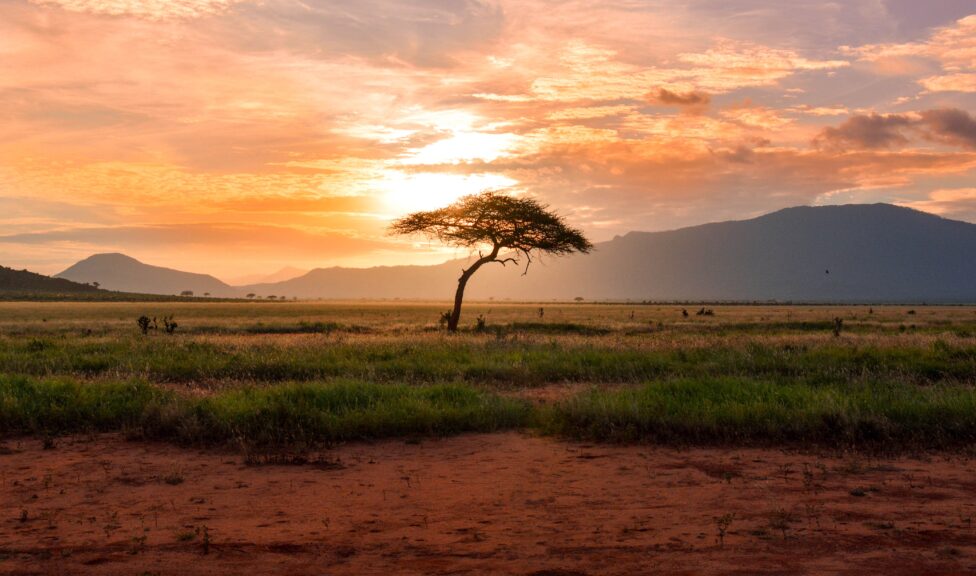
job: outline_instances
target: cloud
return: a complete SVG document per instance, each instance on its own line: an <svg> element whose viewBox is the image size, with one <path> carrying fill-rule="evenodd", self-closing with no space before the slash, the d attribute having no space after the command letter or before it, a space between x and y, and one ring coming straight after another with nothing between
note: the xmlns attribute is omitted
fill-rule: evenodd
<svg viewBox="0 0 976 576"><path fill-rule="evenodd" d="M663 88L662 87L652 99L664 104L682 106L700 106L707 105L710 101L710 97L707 93L693 91L683 94L676 93Z"/></svg>
<svg viewBox="0 0 976 576"><path fill-rule="evenodd" d="M383 236L384 218L498 183L553 204L599 238L636 229L658 229L755 214L792 204L808 203L840 190L865 191L917 186L919 190L961 188L974 169L970 108L971 40L967 20L907 37L883 1L858 3L691 0L685 3L654 0L602 2L535 0L252 0L179 1L0 0L0 191L16 200L0 202L3 233L22 242L0 245L0 262L84 256L81 252L140 246L148 261L177 264L181 258L214 259L218 266L280 269L281 259L306 268L337 263L419 262L431 255ZM837 50L839 40L870 40L883 54L888 70L866 47ZM927 6L926 21L944 24L946 11ZM875 199L923 200L900 192ZM926 102L909 99L930 83Z"/></svg>
<svg viewBox="0 0 976 576"><path fill-rule="evenodd" d="M591 106L562 108L547 115L547 119L553 121L577 121L602 118L614 117L635 112L635 106L631 105L618 105L614 106Z"/></svg>
<svg viewBox="0 0 976 576"><path fill-rule="evenodd" d="M816 139L818 145L830 146L840 148L865 148L869 149L888 148L904 145L910 141L903 135L902 130L912 125L913 120L903 115L884 115L873 113L868 115L858 115L850 118L837 127L829 127L824 129Z"/></svg>
<svg viewBox="0 0 976 576"><path fill-rule="evenodd" d="M823 116L843 116L851 114L851 110L844 106L820 106L802 105L788 108L783 111L800 114L818 117Z"/></svg>
<svg viewBox="0 0 976 576"><path fill-rule="evenodd" d="M928 193L924 199L911 201L902 201L897 203L900 205L928 212L946 217L970 221L976 220L976 188L955 188L953 189L938 189Z"/></svg>
<svg viewBox="0 0 976 576"><path fill-rule="evenodd" d="M968 73L957 73L923 78L918 81L926 90L933 92L963 92L976 93L976 74Z"/></svg>
<svg viewBox="0 0 976 576"><path fill-rule="evenodd" d="M917 79L918 83L931 92L953 91L960 92L976 92L976 84L971 73L964 72L976 68L976 14L959 19L950 25L936 29L926 40L912 42L871 44L855 47L842 47L843 51L875 66L879 72L884 74L897 73L912 75L924 69L921 61L926 60L941 68L942 74L932 75Z"/></svg>
<svg viewBox="0 0 976 576"><path fill-rule="evenodd" d="M775 86L779 82L801 72L836 70L848 66L847 61L809 59L791 50L773 48L754 43L720 39L703 51L678 53L668 65L641 65L626 59L615 49L590 43L583 38L563 42L552 49L558 56L554 60L548 50L546 55L534 55L525 64L540 68L536 77L527 84L527 91L499 93L480 89L474 96L483 100L523 103L580 102L586 101L608 103L621 100L646 101L649 86L658 86L655 98L660 98L662 89L673 96L708 93L722 94L742 88ZM518 70L520 62L516 59L508 68Z"/></svg>
<svg viewBox="0 0 976 576"><path fill-rule="evenodd" d="M544 138L533 152L469 169L504 173L557 206L566 207L573 222L599 232L593 222L609 222L611 230L648 230L673 228L701 222L701 214L707 212L711 221L759 214L777 208L810 203L839 190L848 190L856 200L858 191L906 187L921 179L941 180L961 176L976 168L976 154L969 152L945 152L906 150L842 150L779 147L764 139L731 141L726 144L699 144L686 138L664 136L637 140L621 140L592 134L585 140L579 136L561 141ZM455 172L465 167L444 167Z"/></svg>
<svg viewBox="0 0 976 576"><path fill-rule="evenodd" d="M193 18L218 13L243 0L29 0L34 4L45 6L57 6L69 11L114 16L132 16L157 20L172 18Z"/></svg>
<svg viewBox="0 0 976 576"><path fill-rule="evenodd" d="M73 201L62 201L24 196L10 196L0 195L0 212L3 216L4 230L8 233L29 232L41 227L49 227L56 226L66 221L83 221L109 224L115 222L118 216L112 204L95 204Z"/></svg>
<svg viewBox="0 0 976 576"><path fill-rule="evenodd" d="M701 112L710 105L711 97L707 93L696 91L692 91L681 93L669 90L665 88L659 88L656 92L652 92L648 97L649 102L660 104L666 106L675 106L684 108L690 111Z"/></svg>
<svg viewBox="0 0 976 576"><path fill-rule="evenodd" d="M356 237L347 233L282 226L241 223L192 223L188 224L117 226L78 226L2 235L0 239L0 256L7 257L7 262L18 262L27 255L38 256L57 254L57 259L48 265L47 272L54 272L95 252L114 251L140 255L149 262L185 270L200 271L225 275L243 270L266 271L285 262L312 268L320 262L362 264L378 259L376 255L385 252L398 252L399 247L387 241ZM232 255L246 255L246 261L235 261Z"/></svg>
<svg viewBox="0 0 976 576"><path fill-rule="evenodd" d="M747 100L740 104L730 106L720 112L721 116L748 128L767 130L782 130L792 123L791 119L782 115L779 111L768 107L758 106Z"/></svg>
<svg viewBox="0 0 976 576"><path fill-rule="evenodd" d="M827 127L813 140L816 145L838 148L871 149L900 147L909 144L910 140L905 134L916 134L927 140L976 150L976 120L966 111L959 109L942 108L923 111L911 114L897 114L881 115L876 113L853 116L837 127Z"/></svg>
<svg viewBox="0 0 976 576"><path fill-rule="evenodd" d="M366 59L374 63L400 68L407 67L444 68L458 66L460 53L487 47L497 40L505 23L504 11L494 2L478 0L319 0L312 2L293 0L266 0L261 2L238 4L223 20L211 23L211 31L244 53L295 54L314 59L332 60L346 56Z"/></svg>
<svg viewBox="0 0 976 576"><path fill-rule="evenodd" d="M976 149L976 120L968 113L959 109L946 109L927 110L920 113L921 123L926 131L925 135L931 139L972 149Z"/></svg>
<svg viewBox="0 0 976 576"><path fill-rule="evenodd" d="M729 40L722 40L715 46L703 52L695 52L680 54L678 58L683 62L704 68L724 70L735 76L763 79L779 79L797 71L810 70L826 70L846 67L850 64L845 60L816 60L803 57L793 50L779 49L753 43Z"/></svg>
<svg viewBox="0 0 976 576"><path fill-rule="evenodd" d="M381 210L376 198L368 196L319 196L295 194L280 194L263 196L244 196L217 201L216 205L220 208L226 210L244 212L280 212L291 213L295 212L310 213L360 213L367 214Z"/></svg>

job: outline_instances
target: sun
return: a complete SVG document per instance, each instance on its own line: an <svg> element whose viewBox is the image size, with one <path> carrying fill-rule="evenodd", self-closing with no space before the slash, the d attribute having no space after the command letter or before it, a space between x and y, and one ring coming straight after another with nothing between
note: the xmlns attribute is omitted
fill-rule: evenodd
<svg viewBox="0 0 976 576"><path fill-rule="evenodd" d="M497 190L510 188L518 182L500 174L480 174L464 175L449 173L409 173L397 170L386 171L385 177L378 183L384 202L394 217L416 211L431 210L445 206L466 195L478 193L487 190Z"/></svg>
<svg viewBox="0 0 976 576"><path fill-rule="evenodd" d="M492 162L512 149L516 139L516 135L504 133L487 133L465 130L454 130L451 136L437 141L408 154L401 163L409 165L438 164L455 164L472 161Z"/></svg>
<svg viewBox="0 0 976 576"><path fill-rule="evenodd" d="M396 161L383 175L378 185L385 204L397 216L410 212L435 209L450 204L463 196L487 190L496 190L509 188L517 184L516 180L500 174L484 173L466 174L442 170L446 166L459 166L466 163L477 162L489 163L511 151L515 145L517 137L513 134L477 131L470 127L471 119L464 119L448 129L450 135L437 141L412 150Z"/></svg>

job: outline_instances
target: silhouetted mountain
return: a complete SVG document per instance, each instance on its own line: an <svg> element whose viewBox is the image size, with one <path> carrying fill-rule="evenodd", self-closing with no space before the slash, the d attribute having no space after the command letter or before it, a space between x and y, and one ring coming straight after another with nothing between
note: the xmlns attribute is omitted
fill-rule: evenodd
<svg viewBox="0 0 976 576"><path fill-rule="evenodd" d="M215 297L231 297L239 295L237 290L212 276L204 274L190 273L162 267L148 265L126 255L115 253L94 255L77 263L55 276L82 283L98 282L103 289L146 294L174 295L188 290L199 296L209 293Z"/></svg>
<svg viewBox="0 0 976 576"><path fill-rule="evenodd" d="M466 297L523 300L569 300L577 296L590 300L676 300L872 302L976 302L976 226L901 207L877 204L789 208L750 220L715 223L663 232L633 232L597 245L593 253L535 262L524 277L522 268L487 265L469 282ZM122 254L102 254L89 257L56 276L80 282L99 282L104 289L155 294L175 294L191 289L196 295L239 296L249 293L304 298L360 299L391 298L442 300L452 298L459 272L468 262L457 260L434 266L392 266L361 269L339 267L313 270L293 280L233 287L213 277L146 265Z"/></svg>
<svg viewBox="0 0 976 576"><path fill-rule="evenodd" d="M24 270L20 271L0 266L0 292L30 294L61 294L96 293L101 290L93 286L81 284L64 279L50 277Z"/></svg>
<svg viewBox="0 0 976 576"><path fill-rule="evenodd" d="M310 271L289 266L283 268L272 274L256 274L226 279L226 282L232 286L283 282L306 274Z"/></svg>
<svg viewBox="0 0 976 576"><path fill-rule="evenodd" d="M593 254L550 259L533 264L524 278L521 269L490 264L477 273L468 286L467 297L530 300L567 299L706 300L742 300L889 302L976 302L976 225L947 219L914 210L883 204L788 208L752 220L724 222L654 233L634 232L597 245ZM446 299L452 296L463 260L435 266L403 266L356 269L339 268L315 269L304 276L283 282L242 287L242 291L310 298L403 298Z"/></svg>
<svg viewBox="0 0 976 576"><path fill-rule="evenodd" d="M296 296L300 298L374 299L391 298L422 299L444 299L452 296L462 262L456 261L434 266L388 266L368 268L347 268L337 267L313 270L302 276L285 282L258 284L239 287L242 291L255 293L260 296L273 295Z"/></svg>

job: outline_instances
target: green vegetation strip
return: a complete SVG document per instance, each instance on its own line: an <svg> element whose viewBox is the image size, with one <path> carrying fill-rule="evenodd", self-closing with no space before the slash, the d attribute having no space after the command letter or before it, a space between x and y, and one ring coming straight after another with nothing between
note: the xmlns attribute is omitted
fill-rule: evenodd
<svg viewBox="0 0 976 576"><path fill-rule="evenodd" d="M239 443L248 446L290 446L372 438L449 435L466 432L488 432L513 429L534 429L559 436L609 442L653 442L683 444L798 444L831 447L873 447L894 451L912 448L944 448L971 445L976 439L976 390L967 386L939 384L924 387L859 380L840 385L764 381L736 378L682 379L613 390L592 390L548 406L533 406L527 402L495 395L463 384L412 386L345 381L333 383L302 383L232 390L205 397L190 397L143 382L85 382L62 378L52 379L0 376L0 436L23 434L47 435L92 431L123 431L134 437L173 440L195 444Z"/></svg>
<svg viewBox="0 0 976 576"><path fill-rule="evenodd" d="M496 341L492 339L447 339L435 341L370 342L313 342L306 346L287 347L255 342L245 347L188 339L135 337L124 339L46 338L0 340L0 372L37 376L65 375L89 378L143 379L155 382L190 383L213 380L255 382L315 381L340 378L378 382L418 383L459 382L529 386L556 382L641 383L656 379L683 377L701 379L731 375L759 379L805 378L820 383L842 383L852 378L870 378L917 384L926 384L946 380L976 384L976 345L938 342L925 346L889 346L837 344L796 345L751 343L741 346L719 345L685 349L640 349L610 345Z"/></svg>
<svg viewBox="0 0 976 576"><path fill-rule="evenodd" d="M27 433L49 435L89 431L124 431L137 437L173 439L190 443L212 444L232 441L255 445L288 445L416 435L444 435L478 431L487 432L524 426L530 414L526 404L480 392L470 387L451 385L415 387L354 382L286 384L269 388L244 388L202 398L187 397L144 383L78 382L66 379L32 379L21 377L0 377L0 435Z"/></svg>
<svg viewBox="0 0 976 576"><path fill-rule="evenodd" d="M541 421L545 431L576 438L615 442L649 442L700 444L801 444L837 447L871 446L889 449L959 447L976 441L976 389L964 386L935 385L924 387L886 383L855 381L840 385L814 385L796 382L782 383L735 378L719 378L704 380L680 380L615 391L590 391L547 410Z"/></svg>

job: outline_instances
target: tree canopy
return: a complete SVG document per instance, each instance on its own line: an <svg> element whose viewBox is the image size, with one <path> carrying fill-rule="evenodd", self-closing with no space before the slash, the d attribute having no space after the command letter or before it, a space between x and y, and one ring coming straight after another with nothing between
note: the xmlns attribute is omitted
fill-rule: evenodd
<svg viewBox="0 0 976 576"><path fill-rule="evenodd" d="M562 218L534 199L513 197L491 191L463 197L453 204L437 210L416 212L393 222L390 227L391 234L421 234L451 246L472 248L491 246L489 254L479 253L479 258L468 268L463 270L458 282L454 308L448 319L448 329L452 331L457 329L464 289L470 276L485 263L496 262L503 264L510 262L518 263L524 255L528 265L535 254L565 255L575 252L588 253L594 247L580 230L568 226Z"/></svg>
<svg viewBox="0 0 976 576"><path fill-rule="evenodd" d="M512 197L494 192L486 192L476 195L465 196L450 206L435 210L413 213L394 222L389 228L393 234L421 234L451 246L464 247L474 247L485 245L510 250L529 259L537 252L555 255L565 255L575 251L586 253L592 249L592 245L580 231L565 224L562 218L550 211L548 207L533 199Z"/></svg>

